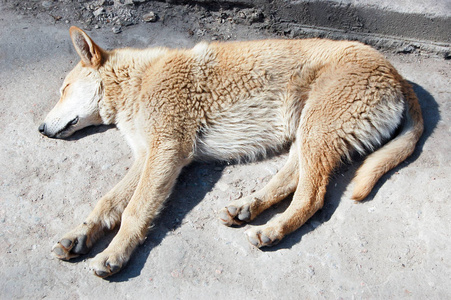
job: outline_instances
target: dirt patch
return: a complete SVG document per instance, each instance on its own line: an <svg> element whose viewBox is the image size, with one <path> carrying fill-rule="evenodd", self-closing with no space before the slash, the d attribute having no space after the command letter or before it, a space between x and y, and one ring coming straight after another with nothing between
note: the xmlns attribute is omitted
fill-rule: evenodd
<svg viewBox="0 0 451 300"><path fill-rule="evenodd" d="M379 49L428 55L432 54L449 60L451 50L449 44L428 42L420 39L427 39L427 32L434 29L435 24L425 25L433 21L421 16L404 15L384 9L372 11L361 11L351 5L333 5L326 1L303 2L265 1L249 1L245 0L219 1L204 0L194 1L107 0L87 1L53 1L49 0L37 1L3 0L7 7L19 14L31 16L52 24L61 24L76 25L87 31L107 28L118 35L127 27L139 24L160 22L165 26L178 28L179 32L185 32L198 40L235 40L240 28L284 38L307 38L311 37L337 39L358 40ZM417 39L404 35L406 30L396 31L399 20L404 18L418 20L414 27L425 26L424 33ZM377 21L387 15L392 15L387 21ZM378 28L385 28L383 32L378 32ZM377 22L390 24L383 26Z"/></svg>
<svg viewBox="0 0 451 300"><path fill-rule="evenodd" d="M247 25L259 30L270 28L271 20L262 10L243 3L205 1L193 2L186 4L177 2L171 3L155 1L121 0L109 1L105 0L91 1L25 1L16 0L7 2L7 7L22 15L32 16L53 24L62 23L78 26L85 30L108 28L118 35L126 27L142 23L160 22L168 26L177 26L182 32L186 32L190 35L200 37L208 37L214 40L228 40L233 38L237 25Z"/></svg>

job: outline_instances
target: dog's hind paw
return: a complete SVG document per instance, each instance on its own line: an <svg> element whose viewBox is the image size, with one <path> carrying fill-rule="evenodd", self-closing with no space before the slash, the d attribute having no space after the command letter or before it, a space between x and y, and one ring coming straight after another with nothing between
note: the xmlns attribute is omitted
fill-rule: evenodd
<svg viewBox="0 0 451 300"><path fill-rule="evenodd" d="M88 239L87 235L80 235L76 236L71 237L67 236L63 238L57 243L52 247L52 253L58 258L64 260L68 260L79 256L85 254L89 252L90 248L87 243Z"/></svg>
<svg viewBox="0 0 451 300"><path fill-rule="evenodd" d="M219 213L219 218L223 224L228 226L239 225L249 222L255 218L259 213L259 208L262 201L258 198L251 195L232 202L226 207L222 209Z"/></svg>
<svg viewBox="0 0 451 300"><path fill-rule="evenodd" d="M236 206L232 204L222 209L219 213L219 218L224 225L230 226L237 225L241 225L246 222L249 222L251 219L250 205L246 204L242 206Z"/></svg>
<svg viewBox="0 0 451 300"><path fill-rule="evenodd" d="M105 253L108 251L104 251L92 259L90 263L90 270L97 276L103 278L110 276L120 271L125 263L126 265L127 260L122 257L121 255L117 255L112 253Z"/></svg>
<svg viewBox="0 0 451 300"><path fill-rule="evenodd" d="M268 247L276 245L283 238L283 234L281 234L266 225L261 226L256 226L249 229L245 231L249 242L254 246L259 248L264 247Z"/></svg>

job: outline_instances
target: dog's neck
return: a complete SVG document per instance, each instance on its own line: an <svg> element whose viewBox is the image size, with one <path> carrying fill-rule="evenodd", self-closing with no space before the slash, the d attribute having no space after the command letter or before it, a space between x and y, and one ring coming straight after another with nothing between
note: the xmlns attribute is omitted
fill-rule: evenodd
<svg viewBox="0 0 451 300"><path fill-rule="evenodd" d="M141 90L142 82L145 77L145 73L165 54L170 50L165 48L137 49L124 48L109 52L104 63L99 69L102 78L103 90L103 97L99 104L99 112L104 124L117 124L118 113L128 106L132 105L139 97Z"/></svg>

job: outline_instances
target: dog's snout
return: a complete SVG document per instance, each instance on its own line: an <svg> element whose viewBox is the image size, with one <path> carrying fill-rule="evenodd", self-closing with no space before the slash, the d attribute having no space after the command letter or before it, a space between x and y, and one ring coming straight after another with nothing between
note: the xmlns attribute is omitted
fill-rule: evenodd
<svg viewBox="0 0 451 300"><path fill-rule="evenodd" d="M46 124L44 123L40 124L40 125L38 129L40 133L45 135Z"/></svg>

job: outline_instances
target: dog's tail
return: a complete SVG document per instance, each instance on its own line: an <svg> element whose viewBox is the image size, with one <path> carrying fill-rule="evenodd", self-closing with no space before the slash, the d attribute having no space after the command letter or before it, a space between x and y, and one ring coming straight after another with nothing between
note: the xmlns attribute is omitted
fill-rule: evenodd
<svg viewBox="0 0 451 300"><path fill-rule="evenodd" d="M402 90L406 103L406 109L405 118L399 135L366 158L362 165L357 171L356 175L353 180L354 184L354 189L352 197L353 200L363 200L371 191L379 179L387 172L398 165L413 153L415 146L423 132L423 120L420 106L417 98L410 84L403 80Z"/></svg>

